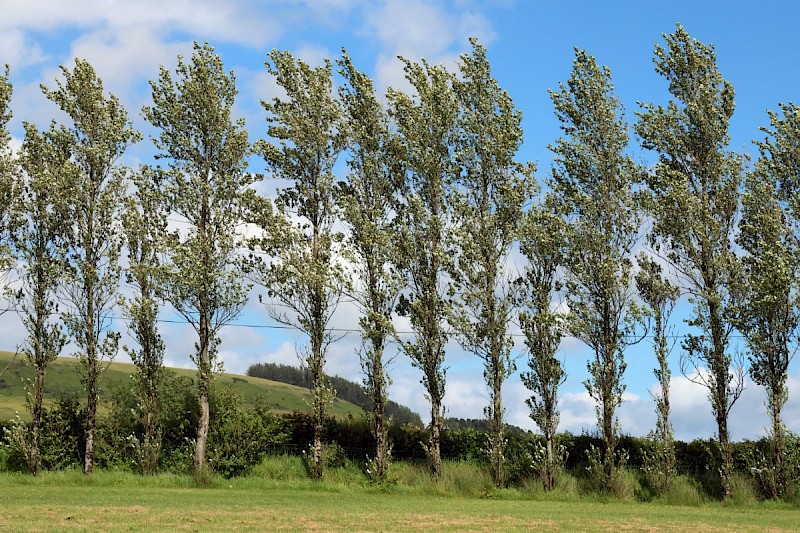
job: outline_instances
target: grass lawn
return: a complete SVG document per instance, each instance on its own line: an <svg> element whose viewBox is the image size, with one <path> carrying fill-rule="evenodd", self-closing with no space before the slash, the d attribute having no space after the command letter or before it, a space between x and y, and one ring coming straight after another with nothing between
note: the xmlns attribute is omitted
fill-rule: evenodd
<svg viewBox="0 0 800 533"><path fill-rule="evenodd" d="M275 412L310 411L312 396L308 389L264 379L225 373L216 376L216 382L222 384L230 384L241 394L245 405L252 406L259 395ZM24 357L20 356L12 361L13 353L0 350L0 371L5 370L0 378L0 420L11 420L18 412L23 419L31 419L25 404L26 399L24 382L34 376L34 370L26 365ZM48 366L46 382L45 404L49 406L65 394L73 394L85 401L85 393L81 381L80 366L75 358L59 358ZM107 391L121 384L130 383L130 376L136 372L135 365L128 363L114 363L100 376L100 402L107 398ZM363 410L357 406L336 398L330 408L330 414L337 417L345 417L349 414L355 417L363 416ZM179 375L196 378L196 371L189 369L172 369Z"/></svg>
<svg viewBox="0 0 800 533"><path fill-rule="evenodd" d="M797 531L800 520L800 510L780 504L768 503L741 507L714 503L697 506L673 506L657 503L578 501L551 501L520 499L520 492L494 493L495 499L436 494L397 484L386 489L326 481L316 484L309 481L283 481L253 476L231 480L216 478L210 488L194 488L190 477L163 475L146 478L130 473L98 472L88 479L77 472L46 472L36 479L20 474L0 473L0 531L277 531L531 531L650 531L717 532L744 531Z"/></svg>

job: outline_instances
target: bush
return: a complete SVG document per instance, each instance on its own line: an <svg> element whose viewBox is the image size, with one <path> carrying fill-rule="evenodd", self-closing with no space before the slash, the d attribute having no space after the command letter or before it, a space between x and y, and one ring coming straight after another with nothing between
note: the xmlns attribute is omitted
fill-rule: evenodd
<svg viewBox="0 0 800 533"><path fill-rule="evenodd" d="M208 461L214 471L227 478L243 475L260 462L267 453L276 445L284 443L287 437L279 420L263 403L259 402L254 410L243 408L241 395L228 385L214 387L210 397L211 421L208 442Z"/></svg>
<svg viewBox="0 0 800 533"><path fill-rule="evenodd" d="M41 470L56 470L82 465L83 452L85 448L85 438L84 433L86 413L75 396L63 396L53 408L43 410L39 438ZM18 417L12 424L4 428L6 446L5 469L12 471L29 471L28 461L30 446L31 422L24 422Z"/></svg>
<svg viewBox="0 0 800 533"><path fill-rule="evenodd" d="M605 474L603 451L591 445L587 453L587 459L588 465L585 469L586 474L585 481L585 492L598 494L602 496L613 496L620 499L630 499L637 495L641 494L641 487L635 475L626 470L628 453L625 449L616 451L616 460L611 470L611 476L609 480Z"/></svg>

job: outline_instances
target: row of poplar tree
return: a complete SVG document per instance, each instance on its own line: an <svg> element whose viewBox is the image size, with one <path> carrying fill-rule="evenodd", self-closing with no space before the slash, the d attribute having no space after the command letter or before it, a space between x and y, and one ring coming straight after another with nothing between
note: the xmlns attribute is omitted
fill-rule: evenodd
<svg viewBox="0 0 800 533"><path fill-rule="evenodd" d="M681 293L688 294L694 310L680 348L687 373L707 387L718 430L723 495L730 495L732 466L727 417L743 386L742 366L732 359L729 341L735 330L746 338L752 379L766 387L779 488L786 483L783 460L787 368L797 333L798 206L795 191L800 184L800 115L792 103L771 114L755 164L728 150L728 124L734 110L734 87L719 74L713 48L694 40L680 26L655 49L655 69L667 82L671 99L666 106L641 104L633 127L644 148L658 154L658 165L644 169L628 155L629 131L608 70L583 51L577 51L570 78L550 93L563 134L552 146L553 169L540 187L532 165L514 160L522 141L521 114L491 74L485 50L476 40L453 73L441 66L403 60L410 93L389 89L382 106L368 77L357 70L345 52L335 63L342 80L335 91L332 63L313 68L287 52L271 51L265 66L286 95L262 103L267 115L269 139L250 144L243 121L231 118L236 82L209 45L196 45L191 59L180 58L174 73L162 67L142 116L157 130L155 165L132 170L118 164L127 147L140 140L119 100L107 94L91 65L79 59L46 94L70 119L43 130L27 122L21 150L10 150L8 69L0 81L3 266L19 275L9 294L29 334L23 351L37 372L32 385L31 470L36 473L46 367L72 337L83 365L88 395L85 472L91 473L100 363L116 355L120 336L108 319L120 305L138 347L126 349L138 369L144 454L158 454L158 386L165 347L157 328L159 309L167 302L195 328L200 414L194 456L195 472L205 473L210 390L217 361L220 329L238 316L254 283L266 288L265 306L272 318L308 334L302 357L312 377L314 431L312 476L323 476L322 425L332 394L323 373L328 347L338 339L329 324L338 303L346 298L361 307L362 344L359 355L373 402L374 477L384 478L389 464L386 349L392 341L419 368L431 407L428 450L432 475L438 478L445 383L445 345L451 337L482 360L489 392L490 462L494 482L503 485L504 441L502 385L514 370L510 324L517 321L525 337L527 368L520 374L528 390L531 417L546 436L545 485L552 488L560 459L556 443L558 391L566 376L556 354L563 335L578 337L591 349L585 386L597 405L603 475L609 485L619 464L616 410L622 401L625 348L646 337L652 339L656 358L659 459L668 480L676 470L669 401L670 314ZM268 178L287 184L271 200L259 194L248 162L255 154L265 159ZM394 331L393 316L408 317L411 336ZM517 250L526 260L517 274L506 267ZM339 156L347 159L347 176L334 175ZM136 290L118 298L122 277ZM641 244L650 251L633 257Z"/></svg>

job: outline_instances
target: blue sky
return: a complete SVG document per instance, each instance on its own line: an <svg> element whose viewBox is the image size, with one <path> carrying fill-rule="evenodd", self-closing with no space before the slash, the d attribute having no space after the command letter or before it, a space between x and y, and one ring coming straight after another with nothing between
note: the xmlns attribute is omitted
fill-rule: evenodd
<svg viewBox="0 0 800 533"><path fill-rule="evenodd" d="M265 137L266 121L259 101L281 94L262 64L269 49L287 49L312 64L336 57L344 46L358 67L372 76L380 90L405 87L398 55L455 67L458 55L468 50L468 37L476 36L486 45L494 74L522 112L525 139L518 159L536 162L540 179L548 175L551 157L547 148L560 134L547 91L568 78L575 47L585 49L611 69L617 93L631 122L640 101L662 103L668 99L666 83L653 70L653 45L680 22L695 39L715 44L720 70L736 89L736 112L731 123L731 149L755 155L751 140L763 137L758 128L767 122L766 113L780 102L799 101L800 51L797 41L800 3L733 1L611 1L555 2L499 0L388 1L334 0L213 1L29 0L0 0L0 64L9 63L14 87L12 133L19 142L22 119L43 125L60 116L39 90L40 82L53 87L60 63L70 65L75 56L90 60L109 90L120 97L139 128L149 133L138 111L150 101L148 80L156 78L159 65L174 68L177 53L190 54L193 41L209 41L236 73L239 91L236 112L245 118L252 140ZM221 356L228 371L243 372L253 362L270 361L297 364L294 350L303 340L284 331L242 326L271 324L254 299L236 326L222 333ZM622 432L643 435L654 426L651 349L644 343L629 349L625 401L619 412ZM450 416L481 418L487 399L480 364L454 344L448 346L448 390L445 400ZM588 350L573 339L566 339L561 350L569 375L562 394L562 428L577 432L595 427L594 408L583 387ZM705 391L679 374L677 347L672 358L674 422L678 438L710 437L715 430ZM730 415L733 438L752 438L764 433L763 390L751 383ZM399 355L393 364L393 398L428 416L419 374ZM164 324L168 364L189 367L194 333L186 326ZM360 369L355 353L358 335L350 335L331 349L328 370L357 381ZM524 402L526 392L515 375L505 389L508 422L532 429ZM796 361L792 366L786 420L789 429L800 432L800 370ZM130 165L152 161L152 145L147 139L130 150L123 163ZM20 325L6 315L0 322L0 330L9 344L21 342ZM352 307L343 307L334 319L337 326L352 327L358 316ZM639 161L650 164L655 158L638 147L633 135L630 152ZM687 331L678 318L679 332Z"/></svg>

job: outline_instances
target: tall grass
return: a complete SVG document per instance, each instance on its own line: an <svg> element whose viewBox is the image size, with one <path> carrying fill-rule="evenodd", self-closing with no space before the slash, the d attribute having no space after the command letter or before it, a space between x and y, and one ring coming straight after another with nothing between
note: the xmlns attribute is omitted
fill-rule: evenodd
<svg viewBox="0 0 800 533"><path fill-rule="evenodd" d="M348 494L393 493L419 497L427 496L553 502L580 502L645 501L672 506L695 507L718 503L718 499L708 494L698 480L682 475L676 476L669 490L662 494L649 493L640 482L638 473L632 470L620 471L614 493L601 493L592 490L585 473L564 471L557 477L555 490L545 492L541 480L531 476L514 488L496 489L486 466L466 461L444 461L440 479L434 482L425 463L401 461L392 463L387 481L380 484L371 483L364 471L365 465L348 459L340 466L327 468L321 481L309 480L301 457L288 455L266 457L245 476L229 479L213 474L205 486L210 490L231 489L316 491ZM191 474L162 473L145 476L130 470L97 469L91 476L85 476L79 468L56 471L45 471L35 478L25 473L4 472L0 476L15 486L118 487L172 489L192 489L198 486ZM738 475L733 478L733 495L724 506L748 508L765 505L800 508L800 501L782 502L761 502L754 481L746 476Z"/></svg>

